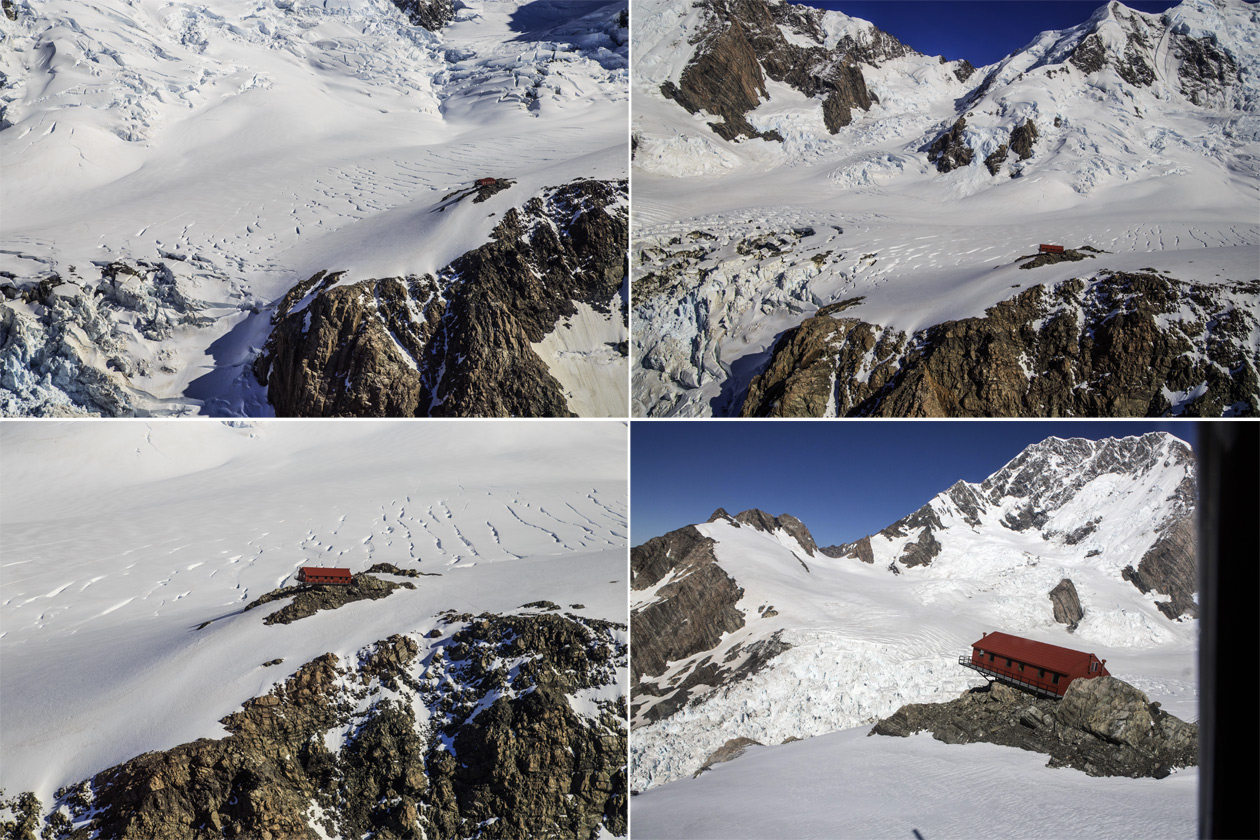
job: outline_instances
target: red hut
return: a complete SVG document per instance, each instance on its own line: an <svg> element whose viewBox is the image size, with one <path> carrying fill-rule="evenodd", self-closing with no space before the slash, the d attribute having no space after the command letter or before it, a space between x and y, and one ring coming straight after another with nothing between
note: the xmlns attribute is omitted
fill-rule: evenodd
<svg viewBox="0 0 1260 840"><path fill-rule="evenodd" d="M1039 253L1047 253L1062 254L1065 250L1064 246L1049 244L1039 244Z"/></svg>
<svg viewBox="0 0 1260 840"><path fill-rule="evenodd" d="M353 582L351 573L348 568L303 567L298 570L298 581L305 583L322 584L349 585Z"/></svg>
<svg viewBox="0 0 1260 840"><path fill-rule="evenodd" d="M494 185L497 183L497 179L492 177L479 178L475 183L477 187Z"/></svg>
<svg viewBox="0 0 1260 840"><path fill-rule="evenodd" d="M983 638L974 643L971 657L960 656L959 663L979 672L988 679L1006 683L1036 695L1058 698L1063 696L1071 682L1078 678L1091 678L1110 675L1105 666L1105 660L1099 660L1095 655L998 632L984 634Z"/></svg>

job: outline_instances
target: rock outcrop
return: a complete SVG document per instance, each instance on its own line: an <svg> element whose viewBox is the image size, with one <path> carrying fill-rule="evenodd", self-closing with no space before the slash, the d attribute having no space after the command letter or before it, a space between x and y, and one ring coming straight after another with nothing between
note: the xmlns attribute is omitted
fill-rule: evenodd
<svg viewBox="0 0 1260 840"><path fill-rule="evenodd" d="M982 742L1012 746L1048 755L1050 767L1070 766L1094 776L1165 777L1174 769L1197 765L1198 728L1164 712L1141 691L1113 676L1074 680L1061 700L1033 697L1001 683L971 690L947 704L909 704L874 725L870 734L904 737L928 729L936 739L950 744Z"/></svg>
<svg viewBox="0 0 1260 840"><path fill-rule="evenodd" d="M1032 157L1034 144L1039 135L1035 122L1029 118L1011 130L1009 145L1011 150L1018 154L1020 160L1026 160Z"/></svg>
<svg viewBox="0 0 1260 840"><path fill-rule="evenodd" d="M749 746L764 746L761 742L745 737L736 737L729 740L709 756L701 767L693 774L693 778L698 777L716 764L722 763L733 760L744 754Z"/></svg>
<svg viewBox="0 0 1260 840"><path fill-rule="evenodd" d="M1067 625L1068 633L1074 632L1084 615L1075 586L1070 579L1065 578L1049 592L1049 598L1052 604L1054 620L1059 623Z"/></svg>
<svg viewBox="0 0 1260 840"><path fill-rule="evenodd" d="M395 6L406 15L414 25L420 26L435 32L439 31L455 17L454 0L392 0Z"/></svg>
<svg viewBox="0 0 1260 840"><path fill-rule="evenodd" d="M692 525L650 540L631 549L631 590L640 591L654 587L668 574L671 580L656 590L654 600L631 613L631 628L635 643L631 664L632 696L638 697L642 676L654 677L663 673L670 661L677 661L713 647L723 634L744 627L744 615L735 606L744 592L717 563L713 552L714 540L701 535Z"/></svg>
<svg viewBox="0 0 1260 840"><path fill-rule="evenodd" d="M624 626L567 615L458 615L451 611L445 619L452 630L433 639L396 635L360 650L357 663L343 663L332 653L314 659L270 692L251 700L221 721L230 734L144 754L59 791L45 829L47 837L181 837L194 838L247 837L274 840L328 836L375 838L559 836L589 838L628 831L625 702L600 701L597 714L578 714L569 699L578 693L614 685L627 657Z"/></svg>
<svg viewBox="0 0 1260 840"><path fill-rule="evenodd" d="M273 330L253 369L279 416L572 416L564 389L530 345L541 341L582 304L611 317L626 317L610 308L625 278L628 229L625 201L628 182L576 181L529 200L523 207L510 209L495 228L492 241L460 257L435 276L388 278L341 285L340 276L319 274L297 286L277 306Z"/></svg>
<svg viewBox="0 0 1260 840"><path fill-rule="evenodd" d="M264 619L265 625L287 624L312 615L322 610L331 610L359 600L378 600L386 597L399 588L414 589L416 585L406 582L398 583L382 580L366 573L352 574L352 584L346 585L299 584L295 586L284 586L263 595L246 605L243 612L275 601L292 598L289 604Z"/></svg>
<svg viewBox="0 0 1260 840"><path fill-rule="evenodd" d="M641 723L664 719L687 705L696 686L712 687L741 680L765 667L770 660L790 647L777 631L768 638L732 649L720 662L707 655L676 670L666 682L658 679L675 664L713 649L725 635L746 626L746 616L736 605L745 592L718 564L713 551L714 541L690 526L650 540L631 550L632 591L654 590L651 597L630 612L634 647L632 659L632 716ZM813 546L812 538L796 518L785 515L774 519L760 511L746 511L733 518L719 508L709 520L723 519L738 527L745 525L762 530L784 529ZM766 607L759 616L766 619L778 613Z"/></svg>
<svg viewBox="0 0 1260 840"><path fill-rule="evenodd" d="M1258 327L1255 317L1229 297L1256 293L1254 282L1208 288L1150 272L1102 272L1091 280L1071 280L1051 286L1035 286L987 310L983 317L941 323L910 335L853 318L812 317L782 334L762 372L752 379L740 411L740 416L890 416L913 417L1016 416L1191 416L1252 415L1260 408L1260 361L1246 337Z"/></svg>
<svg viewBox="0 0 1260 840"><path fill-rule="evenodd" d="M709 125L722 138L757 137L769 140L782 140L776 131L760 132L748 122L747 116L767 95L766 78L790 85L804 95L818 100L827 130L833 134L852 121L853 109L869 110L874 100L867 87L858 63L871 64L914 52L894 37L876 28L861 42L848 34L828 49L821 25L822 10L769 0L705 0L705 22L693 38L694 50L677 83L665 82L660 92L692 113L705 112L722 119ZM784 30L797 35L789 39Z"/></svg>
<svg viewBox="0 0 1260 840"><path fill-rule="evenodd" d="M927 148L928 158L941 173L948 173L954 169L969 165L975 154L965 140L966 117L960 116L949 128L942 131Z"/></svg>
<svg viewBox="0 0 1260 840"><path fill-rule="evenodd" d="M1195 599L1198 583L1195 518L1193 514L1193 482L1187 482L1188 487L1178 488L1185 501L1182 514L1163 528L1156 543L1142 558L1137 568L1128 565L1123 571L1123 576L1143 592L1152 591L1169 596L1169 600L1157 602L1157 607L1170 618L1194 618L1199 615Z"/></svg>

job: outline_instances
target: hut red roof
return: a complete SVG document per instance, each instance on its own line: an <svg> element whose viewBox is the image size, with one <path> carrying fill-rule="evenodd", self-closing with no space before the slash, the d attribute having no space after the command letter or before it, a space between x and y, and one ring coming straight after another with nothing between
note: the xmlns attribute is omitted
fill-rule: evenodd
<svg viewBox="0 0 1260 840"><path fill-rule="evenodd" d="M1091 654L1011 635L1001 632L991 632L971 646L995 654L1066 674L1071 674L1081 668L1082 664L1088 665Z"/></svg>
<svg viewBox="0 0 1260 840"><path fill-rule="evenodd" d="M352 574L348 568L328 567L301 567L298 576L299 581L317 583L341 583L348 584L352 583Z"/></svg>

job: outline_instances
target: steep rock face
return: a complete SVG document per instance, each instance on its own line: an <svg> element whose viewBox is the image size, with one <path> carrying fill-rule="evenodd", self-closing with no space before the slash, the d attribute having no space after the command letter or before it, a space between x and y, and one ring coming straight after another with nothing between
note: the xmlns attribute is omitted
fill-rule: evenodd
<svg viewBox="0 0 1260 840"><path fill-rule="evenodd" d="M656 599L631 614L631 626L635 641L631 670L633 694L642 676L657 676L664 672L668 662L682 659L714 646L723 633L734 631L744 625L744 616L735 606L744 591L716 563L712 538L702 537L694 527L688 526L631 549L631 589L639 592L654 586L668 573L672 580L656 590Z"/></svg>
<svg viewBox="0 0 1260 840"><path fill-rule="evenodd" d="M1196 537L1195 519L1192 515L1193 486L1189 490L1191 503L1188 510L1163 529L1157 542L1143 557L1136 570L1131 566L1125 567L1123 575L1143 592L1153 591L1170 596L1169 600L1156 603L1159 609L1171 618L1187 617L1192 618L1199 616L1194 597L1197 586Z"/></svg>
<svg viewBox="0 0 1260 840"><path fill-rule="evenodd" d="M869 564L873 564L874 558L870 537L866 536L854 542L833 546L823 547L819 549L822 554L831 557L846 557Z"/></svg>
<svg viewBox="0 0 1260 840"><path fill-rule="evenodd" d="M936 739L950 744L984 742L1012 746L1049 755L1048 767L1070 766L1094 776L1166 777L1172 769L1197 765L1197 727L1164 712L1142 692L1115 677L1073 680L1062 700L1036 698L999 683L966 692L958 699L943 704L908 704L875 725L870 734L902 737L929 729Z"/></svg>
<svg viewBox="0 0 1260 840"><path fill-rule="evenodd" d="M1065 578L1049 592L1049 598L1052 604L1054 620L1059 623L1067 625L1068 632L1074 632L1084 614L1075 586L1069 578Z"/></svg>
<svg viewBox="0 0 1260 840"><path fill-rule="evenodd" d="M549 191L506 213L494 231L492 241L460 257L434 277L386 278L339 286L339 275L319 275L295 287L278 306L271 335L253 370L280 416L571 416L565 392L530 345L542 341L580 302L609 317L619 316L609 309L625 278L628 229L625 205L627 182L578 181Z"/></svg>
<svg viewBox="0 0 1260 840"><path fill-rule="evenodd" d="M729 140L740 136L782 140L776 132L758 132L747 120L747 115L766 97L765 78L785 83L809 97L818 98L827 130L833 134L852 121L852 109L870 110L873 100L857 62L872 63L913 52L887 33L874 29L870 37L860 40L846 34L830 49L823 45L826 40L821 24L822 11L772 0L707 0L705 22L693 40L695 49L677 84L668 81L661 86L662 93L693 113L703 110L722 118L722 122L709 124L718 135ZM794 33L790 40L783 32Z"/></svg>
<svg viewBox="0 0 1260 840"><path fill-rule="evenodd" d="M625 702L601 700L597 714L577 714L570 697L614 685L626 661L625 626L567 615L462 615L450 611L445 620L453 632L432 642L398 634L360 651L357 664L342 664L333 653L315 659L269 693L249 701L221 721L231 734L220 740L203 739L165 751L147 753L58 792L47 830L70 825L102 838L191 837L315 838L325 836L378 838L562 836L592 838L604 832L625 835L627 826ZM416 720L419 705L427 707L427 724Z"/></svg>
<svg viewBox="0 0 1260 840"><path fill-rule="evenodd" d="M1039 135L1035 122L1029 118L1013 129L1010 136L1010 149L1018 154L1020 160L1026 160L1032 157L1033 151L1033 146Z"/></svg>
<svg viewBox="0 0 1260 840"><path fill-rule="evenodd" d="M740 412L741 416L1213 416L1255 413L1260 403L1260 361L1247 343L1257 321L1246 309L1232 305L1230 294L1254 294L1254 284L1235 284L1232 289L1207 288L1151 273L1102 273L1092 281L1070 280L1051 287L1036 286L989 309L983 317L943 323L909 335L851 318L814 317L783 333L763 371L752 379Z"/></svg>

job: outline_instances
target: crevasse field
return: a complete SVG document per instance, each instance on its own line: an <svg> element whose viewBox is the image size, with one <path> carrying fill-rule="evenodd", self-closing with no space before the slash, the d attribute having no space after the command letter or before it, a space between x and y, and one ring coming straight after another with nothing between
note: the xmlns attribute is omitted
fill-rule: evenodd
<svg viewBox="0 0 1260 840"><path fill-rule="evenodd" d="M327 651L354 662L358 649L396 633L422 635L437 626L441 611L512 613L531 601L552 600L583 616L626 622L626 429L622 423L513 421L180 423L6 421L0 428L3 457L0 646L3 663L0 786L11 794L31 789L47 804L55 790L143 752L226 734L218 720ZM242 613L245 604L293 580L303 564L365 569L379 561L425 572L413 590L397 590L381 601L358 601L287 625L262 623L284 600ZM258 664L283 656L280 668Z"/></svg>

